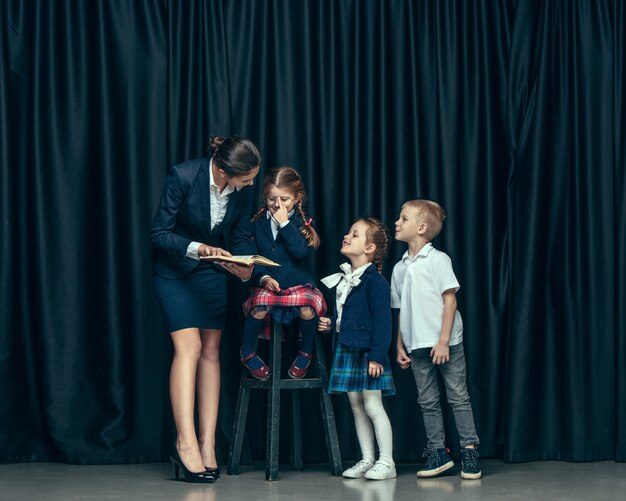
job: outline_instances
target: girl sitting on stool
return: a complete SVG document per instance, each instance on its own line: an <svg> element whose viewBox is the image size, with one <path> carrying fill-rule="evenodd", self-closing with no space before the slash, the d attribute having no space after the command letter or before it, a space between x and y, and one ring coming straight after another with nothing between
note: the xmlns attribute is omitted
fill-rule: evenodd
<svg viewBox="0 0 626 501"><path fill-rule="evenodd" d="M259 254L279 263L280 267L255 267L252 280L259 287L252 287L250 297L243 306L246 317L240 354L242 363L256 379L267 379L270 374L269 366L255 353L258 335L263 331L262 337L269 337L268 312L278 323L290 323L295 318L299 318L299 325L302 336L297 355L288 371L289 377L297 379L305 377L311 362L311 356L319 316L326 313L326 305L322 294L316 286L312 276L305 266L305 260L311 248L317 248L320 243L311 218L307 219L302 208L305 196L304 185L300 176L292 167L285 166L269 171L264 180L264 205L252 220L252 234Z"/></svg>

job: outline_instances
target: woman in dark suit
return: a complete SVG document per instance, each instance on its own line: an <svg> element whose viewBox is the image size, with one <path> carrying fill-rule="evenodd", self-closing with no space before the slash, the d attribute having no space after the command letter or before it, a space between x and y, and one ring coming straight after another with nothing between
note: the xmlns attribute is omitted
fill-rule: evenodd
<svg viewBox="0 0 626 501"><path fill-rule="evenodd" d="M214 447L220 388L219 350L221 333L224 327L227 296L227 271L245 281L251 277L252 268L233 264L214 264L199 260L201 256L232 255L225 249L228 241L234 254L254 254L250 231L253 195L252 183L260 168L261 157L255 145L249 139L236 137L210 137L210 157L183 162L170 170L152 226L151 235L154 250L153 263L154 284L174 346L174 355L170 375L170 397L177 435L176 452L170 459L175 465L176 479L180 468L188 482L214 482L219 476ZM199 422L198 435L194 423L195 394L197 398Z"/></svg>

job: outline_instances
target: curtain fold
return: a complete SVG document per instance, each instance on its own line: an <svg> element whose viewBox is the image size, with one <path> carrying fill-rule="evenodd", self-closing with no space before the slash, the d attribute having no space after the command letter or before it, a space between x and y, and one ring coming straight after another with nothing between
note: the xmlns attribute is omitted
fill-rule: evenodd
<svg viewBox="0 0 626 501"><path fill-rule="evenodd" d="M464 321L469 385L483 456L519 461L547 459L583 461L626 458L626 323L625 319L626 135L624 107L625 7L614 0L513 1L311 0L96 1L92 2L8 0L0 9L0 174L0 462L59 461L82 464L159 461L165 459L174 439L167 384L172 347L151 284L149 229L167 171L174 163L206 154L207 136L236 134L250 137L261 148L265 169L287 163L302 172L308 196L304 211L316 220L323 246L312 255L309 265L317 278L336 271L342 259L339 249L342 236L357 216L376 216L392 230L403 201L415 198L437 199L449 216L434 245L450 255L461 286L457 299ZM222 392L217 437L218 461L226 462L241 367L237 357L246 287L231 281L228 324L222 339ZM424 433L411 372L398 369L390 352L398 395L384 400L394 428L396 462L421 462ZM323 433L316 397L304 397L305 462L327 461L324 442L308 440ZM258 419L249 421L243 461L263 459L265 442L265 398L255 391L250 405ZM343 458L360 457L351 412L345 398L333 396ZM393 242L383 273L387 276L406 248ZM459 451L453 420L445 420L449 446ZM281 458L289 457L287 433L281 441Z"/></svg>
<svg viewBox="0 0 626 501"><path fill-rule="evenodd" d="M3 240L2 269L10 274L2 283L2 362L3 390L1 421L3 458L10 461L57 460L86 463L161 460L160 436L166 422L167 401L153 394L162 395L167 381L168 340L162 335L162 324L151 306L148 229L155 196L163 180L156 168L164 163L166 57L163 7L150 1L121 3L56 1L52 2L3 2L1 25L10 26L4 44L2 111L9 110L8 136L3 134L3 190L8 207L3 218Z"/></svg>
<svg viewBox="0 0 626 501"><path fill-rule="evenodd" d="M592 2L519 4L515 20L525 36L513 34L510 82L513 176L512 207L511 306L509 370L506 411L509 417L505 440L504 457L509 460L543 459L596 460L614 457L615 400L606 396L614 394L618 371L613 358L603 356L616 350L619 335L614 322L616 286L614 271L616 243L611 221L615 218L614 171L605 167L613 164L613 49L611 5Z"/></svg>
<svg viewBox="0 0 626 501"><path fill-rule="evenodd" d="M616 425L615 458L619 461L626 461L626 334L626 292L622 284L626 274L626 196L626 115L624 111L626 104L626 67L624 63L626 59L626 9L623 2L613 2L613 39L614 63L613 84L613 122L614 126L613 143L613 170L615 178L613 185L613 198L615 202L615 210L612 222L616 242L614 258L614 273L616 286L614 303L615 333L616 340L614 361L616 369L615 379L616 383L615 400L616 404L615 421Z"/></svg>

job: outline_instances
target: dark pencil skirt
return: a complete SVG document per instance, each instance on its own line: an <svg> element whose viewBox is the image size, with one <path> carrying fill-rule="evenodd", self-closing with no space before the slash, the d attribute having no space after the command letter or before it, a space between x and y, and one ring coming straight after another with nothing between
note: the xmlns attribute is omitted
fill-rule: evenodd
<svg viewBox="0 0 626 501"><path fill-rule="evenodd" d="M223 330L225 325L225 313L227 301L227 279L226 272L211 264L201 262L193 271L179 279L167 279L156 274L152 275L156 292L170 332L188 328L216 329Z"/></svg>

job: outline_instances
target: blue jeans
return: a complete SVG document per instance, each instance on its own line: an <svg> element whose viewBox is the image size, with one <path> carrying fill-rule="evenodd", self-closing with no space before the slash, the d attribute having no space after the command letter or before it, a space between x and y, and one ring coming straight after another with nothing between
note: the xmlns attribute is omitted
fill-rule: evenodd
<svg viewBox="0 0 626 501"><path fill-rule="evenodd" d="M466 382L466 366L463 345L462 343L450 347L450 356L448 364L434 365L429 355L431 348L415 349L411 354L411 366L415 379L418 391L418 402L421 407L427 440L427 448L445 448L445 443L444 429L437 372L441 373L446 389L447 400L452 409L460 441L461 448L468 445L478 445L479 441L475 428L473 414Z"/></svg>

